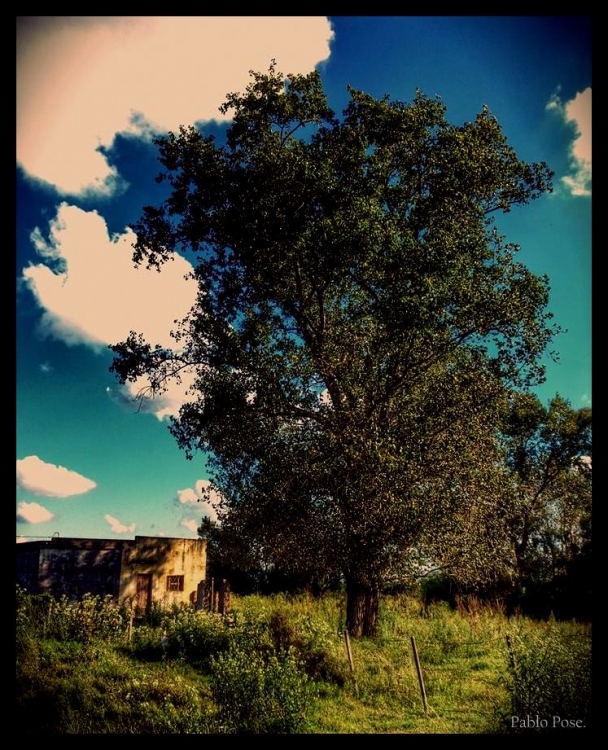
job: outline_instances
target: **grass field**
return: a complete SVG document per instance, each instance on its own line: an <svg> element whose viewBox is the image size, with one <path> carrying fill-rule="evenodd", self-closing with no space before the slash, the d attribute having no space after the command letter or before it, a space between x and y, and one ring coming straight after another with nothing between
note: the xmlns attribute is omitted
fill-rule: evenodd
<svg viewBox="0 0 608 750"><path fill-rule="evenodd" d="M317 599L305 596L233 596L231 618L183 610L157 611L130 630L128 614L107 600L90 597L77 604L17 593L17 726L26 734L205 734L209 733L416 734L478 734L579 732L591 727L591 625L572 622L536 621L520 616L510 617L473 599L453 610L444 602L425 607L416 596L386 595L381 602L380 634L377 639L345 639L343 597L335 593ZM421 672L421 687L414 655L415 645ZM533 727L525 717L537 717Z"/></svg>

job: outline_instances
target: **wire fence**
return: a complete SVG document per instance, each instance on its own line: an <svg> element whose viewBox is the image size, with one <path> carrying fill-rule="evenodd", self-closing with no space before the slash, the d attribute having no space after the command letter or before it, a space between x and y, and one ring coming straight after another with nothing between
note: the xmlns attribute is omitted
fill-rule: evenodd
<svg viewBox="0 0 608 750"><path fill-rule="evenodd" d="M426 714L432 712L427 695L427 682L445 677L465 682L469 679L474 668L467 657L486 657L500 653L505 656L505 668L514 669L516 662L513 633L501 633L489 636L463 639L449 638L445 636L418 638L412 635L387 636L374 639L374 643L386 652L393 654L395 672L402 671L404 667L413 669L417 678L421 702ZM361 676L348 633L345 629L343 637L355 694L359 697L361 690ZM560 633L560 638L565 644L577 640L590 641L590 631L577 633ZM543 649L542 636L532 640L538 649ZM390 658L383 662L384 667L390 669ZM515 635L515 639L519 640L519 635Z"/></svg>

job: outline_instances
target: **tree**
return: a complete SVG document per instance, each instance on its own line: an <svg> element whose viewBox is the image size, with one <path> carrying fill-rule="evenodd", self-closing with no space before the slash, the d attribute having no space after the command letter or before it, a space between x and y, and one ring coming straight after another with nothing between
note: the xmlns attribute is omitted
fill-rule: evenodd
<svg viewBox="0 0 608 750"><path fill-rule="evenodd" d="M515 561L517 581L521 589L532 588L540 605L541 594L557 594L559 589L574 578L574 588L580 591L590 585L577 574L588 575L591 546L592 415L591 408L573 409L568 401L557 394L545 408L535 395L528 393L514 393L506 406L501 433L501 438L506 461L507 475L503 483L506 526ZM557 602L558 606L568 607L571 602Z"/></svg>
<svg viewBox="0 0 608 750"><path fill-rule="evenodd" d="M492 224L492 216L550 191L551 172L545 165L520 162L488 108L461 127L448 123L442 102L417 92L411 105L349 89L350 100L340 119L329 109L319 74L282 76L272 63L268 73L254 73L244 94L229 94L221 111L234 113L223 145L190 126L157 140L170 196L158 207L146 207L137 225L133 260L159 269L175 250L191 256L200 291L195 307L176 330L172 351L144 341L136 332L114 347L113 370L122 383L148 377L153 396L186 370L196 374L196 386L169 429L188 456L208 451L211 475L224 500L219 513L223 528L248 540L249 555L289 569L332 575L339 571L346 581L348 627L353 636L376 633L379 590L388 577L433 563L454 566L473 579L489 569L488 561L502 558L500 533L491 531L498 516L489 489L495 477L497 408L506 388L524 388L544 378L539 359L551 338L547 278L537 277L516 260L517 246L507 243Z"/></svg>

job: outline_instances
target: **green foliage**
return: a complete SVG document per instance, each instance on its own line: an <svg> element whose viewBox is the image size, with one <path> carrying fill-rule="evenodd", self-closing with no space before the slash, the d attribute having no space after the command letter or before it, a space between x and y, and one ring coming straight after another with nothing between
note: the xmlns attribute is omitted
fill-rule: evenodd
<svg viewBox="0 0 608 750"><path fill-rule="evenodd" d="M165 648L163 647L162 632L159 628L145 624L139 623L133 630L128 646L129 652L142 661L161 661L165 658L166 652Z"/></svg>
<svg viewBox="0 0 608 750"><path fill-rule="evenodd" d="M180 673L177 667L136 664L113 646L99 642L95 644L45 641L39 648L36 657L23 655L18 660L16 706L15 720L25 735L74 734L165 734L208 732L213 706L199 682L189 673Z"/></svg>
<svg viewBox="0 0 608 750"><path fill-rule="evenodd" d="M308 676L312 679L344 686L348 678L348 666L344 659L343 646L337 635L344 630L343 614L335 608L336 598L331 596L312 601L306 596L288 598L280 594L271 597L255 596L243 597L235 607L239 623L233 632L235 638L242 648L254 648L265 653L283 653L290 650L296 654ZM329 611L324 610L323 605L327 606Z"/></svg>
<svg viewBox="0 0 608 750"><path fill-rule="evenodd" d="M351 639L355 675L350 674L344 635L344 597L331 594L318 599L306 596L234 597L234 616L229 621L203 615L189 618L172 609L164 610L159 626L135 623L130 643L96 638L88 642L47 637L42 618L28 617L40 600L22 593L17 620L17 680L15 720L27 735L72 734L203 734L223 732L392 733L476 734L512 731L511 716L516 710L533 716L542 711L561 712L562 717L588 717L590 697L590 627L572 623L536 622L523 617L510 618L471 598L456 611L443 603L425 604L414 596L386 595L381 603L382 625L377 639ZM429 704L429 714L423 711L411 646L411 636L415 637ZM517 671L509 671L505 635L511 633ZM181 650L172 656L166 647L170 622ZM204 656L193 646L205 640Z"/></svg>
<svg viewBox="0 0 608 750"><path fill-rule="evenodd" d="M309 616L301 618L294 618L287 612L283 610L277 610L272 614L269 625L270 633L276 649L279 653L293 651L301 661L306 673L313 679L326 681L342 685L346 682L346 666L343 659L338 660L333 652L331 641L335 641L335 633L329 633L326 629L319 627L319 623Z"/></svg>
<svg viewBox="0 0 608 750"><path fill-rule="evenodd" d="M508 709L500 713L500 726L502 730L511 733L546 733L551 734L560 729L591 728L592 684L591 675L592 661L591 632L575 627L569 629L559 628L549 621L544 631L533 633L528 632L512 637L509 652L509 668L505 682L509 700Z"/></svg>
<svg viewBox="0 0 608 750"><path fill-rule="evenodd" d="M185 372L196 382L170 429L189 457L198 450L211 454L210 469L223 498L221 542L245 568L271 565L311 577L346 576L349 594L349 628L354 636L376 632L378 589L383 582L411 577L421 560L459 569L462 577L475 582L505 564L508 554L495 504L499 482L494 434L498 404L506 388L525 388L543 381L540 359L554 332L547 312L548 280L532 273L516 258L518 250L492 227L492 217L550 192L552 175L546 164L526 164L510 148L497 120L485 106L473 121L457 126L448 121L443 103L418 91L410 104L349 89L349 101L340 118L329 108L319 74L283 76L272 63L267 73L252 73L246 92L229 94L222 110L233 115L223 146L191 126L157 139L163 171L157 179L168 184L170 196L158 207L146 207L135 229L134 260L159 269L177 252L191 258L200 293L190 315L176 327L173 349L145 342L137 332L111 347L115 355L111 369L122 383L147 379L154 396Z"/></svg>
<svg viewBox="0 0 608 750"><path fill-rule="evenodd" d="M210 613L204 613L185 608L174 616L165 617L161 626L163 635L164 653L169 658L179 658L191 664L204 668L208 666L211 658L227 649L229 644L231 635L221 615Z"/></svg>
<svg viewBox="0 0 608 750"><path fill-rule="evenodd" d="M129 620L127 609L116 604L111 596L102 596L86 594L78 601L73 601L64 595L58 598L46 594L31 596L17 586L17 621L18 629L22 627L43 634L49 638L87 642L97 638L109 640L123 640L126 634Z"/></svg>
<svg viewBox="0 0 608 750"><path fill-rule="evenodd" d="M307 715L312 698L311 685L292 648L273 654L266 654L233 645L227 652L211 659L211 693L219 709L218 723L220 731L231 733L299 733L305 728Z"/></svg>
<svg viewBox="0 0 608 750"><path fill-rule="evenodd" d="M592 413L589 408L573 409L565 399L556 395L545 408L533 394L512 394L504 411L500 436L505 458L505 469L501 495L505 528L512 550L522 605L534 614L547 616L551 610L569 616L590 612L591 602L578 596L582 590L590 590L589 579L591 575Z"/></svg>

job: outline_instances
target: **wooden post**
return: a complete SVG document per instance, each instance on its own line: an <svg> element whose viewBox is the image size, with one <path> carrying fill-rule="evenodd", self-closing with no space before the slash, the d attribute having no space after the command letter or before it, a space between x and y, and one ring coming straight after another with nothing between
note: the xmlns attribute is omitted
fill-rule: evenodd
<svg viewBox="0 0 608 750"><path fill-rule="evenodd" d="M344 631L345 636L345 640L350 669L353 681L355 687L355 691L357 698L359 697L358 686L355 675L354 666L348 630Z"/></svg>
<svg viewBox="0 0 608 750"><path fill-rule="evenodd" d="M221 615L225 617L229 614L231 607L231 595L230 584L227 579L221 579L220 588L220 592L219 611Z"/></svg>
<svg viewBox="0 0 608 750"><path fill-rule="evenodd" d="M428 715L428 707L427 700L422 673L414 636L411 636L411 640L414 657L419 683L424 709Z"/></svg>
<svg viewBox="0 0 608 750"><path fill-rule="evenodd" d="M230 606L229 587L227 579L220 579L218 589L218 605L217 610L223 617L227 614Z"/></svg>
<svg viewBox="0 0 608 750"><path fill-rule="evenodd" d="M128 627L128 632L127 630L128 635L127 637L128 643L131 643L133 631L133 627L134 613L133 603L131 601L130 607Z"/></svg>
<svg viewBox="0 0 608 750"><path fill-rule="evenodd" d="M506 634L506 640L509 656L510 665L512 670L515 671L516 667L516 663L514 653L513 651L511 638L509 634Z"/></svg>
<svg viewBox="0 0 608 750"><path fill-rule="evenodd" d="M197 586L196 599L195 607L197 611L204 611L206 604L206 593L205 580L200 580Z"/></svg>

